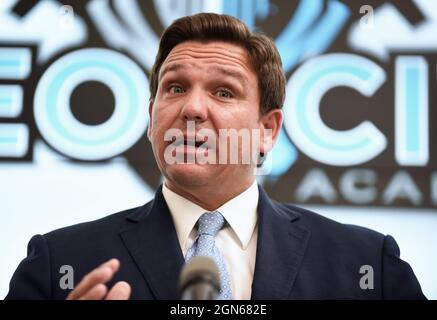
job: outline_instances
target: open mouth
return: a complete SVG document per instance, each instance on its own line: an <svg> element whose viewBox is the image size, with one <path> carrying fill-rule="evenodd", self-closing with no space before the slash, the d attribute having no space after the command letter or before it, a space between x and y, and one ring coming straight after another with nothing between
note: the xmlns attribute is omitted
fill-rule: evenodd
<svg viewBox="0 0 437 320"><path fill-rule="evenodd" d="M184 143L182 143L186 146L194 146L196 148L202 147L204 148L208 148L204 141L198 141L188 140L184 139Z"/></svg>
<svg viewBox="0 0 437 320"><path fill-rule="evenodd" d="M208 150L212 147L207 143L207 139L205 137L201 137L196 139L190 138L188 138L184 136L179 136L181 137L178 137L172 142L173 146L178 147L182 145L186 146L187 147L193 147L197 149L200 148L207 150Z"/></svg>

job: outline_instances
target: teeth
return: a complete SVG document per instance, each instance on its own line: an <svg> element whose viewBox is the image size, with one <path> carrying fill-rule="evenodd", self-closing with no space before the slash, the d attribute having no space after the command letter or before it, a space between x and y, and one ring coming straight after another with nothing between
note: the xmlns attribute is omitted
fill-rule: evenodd
<svg viewBox="0 0 437 320"><path fill-rule="evenodd" d="M198 141L188 140L184 140L184 145L186 145L193 146L197 148L202 146L205 147L207 146L205 145L206 146L202 145L205 143L202 141Z"/></svg>
<svg viewBox="0 0 437 320"><path fill-rule="evenodd" d="M174 146L178 146L183 145L185 144L185 140L182 138L178 138L173 142L174 144Z"/></svg>
<svg viewBox="0 0 437 320"><path fill-rule="evenodd" d="M179 146L184 145L189 146L193 146L197 148L201 147L206 149L210 149L209 145L205 143L207 142L205 141L197 140L197 141L189 139L188 140L183 137L178 137L172 142L174 146L178 147Z"/></svg>

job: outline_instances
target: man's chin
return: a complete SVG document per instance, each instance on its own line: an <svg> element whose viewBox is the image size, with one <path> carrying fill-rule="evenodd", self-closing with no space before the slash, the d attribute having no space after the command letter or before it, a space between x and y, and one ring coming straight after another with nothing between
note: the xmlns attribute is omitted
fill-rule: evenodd
<svg viewBox="0 0 437 320"><path fill-rule="evenodd" d="M213 174L214 169L212 165L203 165L192 163L194 164L176 164L168 165L166 169L166 173L170 179L176 181L179 185L188 186L198 186L203 185L211 181Z"/></svg>

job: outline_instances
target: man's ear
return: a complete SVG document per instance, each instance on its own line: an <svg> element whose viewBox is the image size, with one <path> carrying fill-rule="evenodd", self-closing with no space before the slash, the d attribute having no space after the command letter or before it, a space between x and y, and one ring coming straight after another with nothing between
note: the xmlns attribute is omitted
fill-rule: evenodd
<svg viewBox="0 0 437 320"><path fill-rule="evenodd" d="M147 131L147 136L149 140L150 142L151 140L151 136L152 122L153 124L152 117L153 103L153 99L150 99L149 102L148 112L149 114L149 123Z"/></svg>
<svg viewBox="0 0 437 320"><path fill-rule="evenodd" d="M260 152L265 156L273 147L279 135L282 126L283 118L283 114L281 109L273 109L266 113L261 115L260 119L261 125L261 131Z"/></svg>

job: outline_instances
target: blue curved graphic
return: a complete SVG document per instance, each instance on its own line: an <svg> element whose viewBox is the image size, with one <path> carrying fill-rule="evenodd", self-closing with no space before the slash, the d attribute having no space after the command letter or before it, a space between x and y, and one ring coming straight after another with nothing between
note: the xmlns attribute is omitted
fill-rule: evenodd
<svg viewBox="0 0 437 320"><path fill-rule="evenodd" d="M328 1L326 10L322 14L323 6L323 0L313 0L311 1L301 1L293 17L275 41L281 56L283 62L284 70L287 72L291 71L297 64L306 58L324 52L332 43L345 23L350 14L348 7L336 0Z"/></svg>

